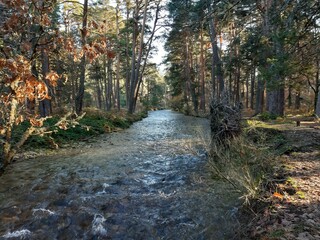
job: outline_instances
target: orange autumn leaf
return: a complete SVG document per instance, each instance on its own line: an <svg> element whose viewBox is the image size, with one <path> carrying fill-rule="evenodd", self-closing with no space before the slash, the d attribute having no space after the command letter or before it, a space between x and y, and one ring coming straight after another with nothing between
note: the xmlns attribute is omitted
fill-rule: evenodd
<svg viewBox="0 0 320 240"><path fill-rule="evenodd" d="M0 60L0 69L3 69L6 65L6 59L2 58Z"/></svg>
<svg viewBox="0 0 320 240"><path fill-rule="evenodd" d="M92 27L96 29L100 28L99 27L99 25L96 21L92 20L91 23Z"/></svg>
<svg viewBox="0 0 320 240"><path fill-rule="evenodd" d="M67 124L66 122L61 122L58 127L63 130L67 130L68 129Z"/></svg>
<svg viewBox="0 0 320 240"><path fill-rule="evenodd" d="M48 89L46 85L43 83L41 82L40 81L36 87L37 93L37 98L40 100L46 99L50 99L50 96L48 96Z"/></svg>
<svg viewBox="0 0 320 240"><path fill-rule="evenodd" d="M284 196L281 194L277 192L276 191L273 195L273 197L277 198L282 200Z"/></svg>
<svg viewBox="0 0 320 240"><path fill-rule="evenodd" d="M56 72L52 71L50 72L46 75L46 79L49 80L50 84L55 87L56 85L57 87L57 82L60 77Z"/></svg>
<svg viewBox="0 0 320 240"><path fill-rule="evenodd" d="M43 125L43 123L44 119L38 119L32 118L29 120L31 125L35 127L42 127Z"/></svg>

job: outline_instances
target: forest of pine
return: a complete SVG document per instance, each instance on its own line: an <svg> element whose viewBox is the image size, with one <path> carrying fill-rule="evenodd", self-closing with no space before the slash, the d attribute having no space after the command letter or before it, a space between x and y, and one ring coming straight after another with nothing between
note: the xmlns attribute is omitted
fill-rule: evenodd
<svg viewBox="0 0 320 240"><path fill-rule="evenodd" d="M133 122L141 119L146 112L151 110L170 109L187 115L210 118L212 138L216 148L226 149L230 139L241 134L244 119L283 121L290 119L298 126L305 120L319 121L320 111L320 2L315 0L119 0L0 0L0 170L4 169L12 163L18 153L24 150L23 146L33 147L30 140L49 145L56 149L66 135L63 131L73 129L84 132L76 134L86 135L90 124L97 124L95 132L110 132L127 127ZM276 189L273 197L280 201L286 194ZM220 177L232 181L219 170ZM318 239L319 233L313 238L298 238L303 239ZM294 139L302 140L295 135L289 135Z"/></svg>
<svg viewBox="0 0 320 240"><path fill-rule="evenodd" d="M84 107L98 108L105 111L125 109L130 113L143 109L170 107L188 114L199 114L208 112L211 100L221 98L222 94L227 94L231 104L241 103L242 108L252 115L263 114L267 117L275 117L293 113L320 114L319 78L319 2L311 0L305 1L274 1L270 0L256 1L150 1L28 1L17 0L13 1L1 1L0 63L1 71L0 89L1 93L1 133L5 156L10 153L11 128L28 120L33 127L41 127L44 119L54 114L72 111L81 116ZM164 56L165 73L159 73L159 68L153 59L157 55ZM163 43L165 52L157 53L159 44Z"/></svg>

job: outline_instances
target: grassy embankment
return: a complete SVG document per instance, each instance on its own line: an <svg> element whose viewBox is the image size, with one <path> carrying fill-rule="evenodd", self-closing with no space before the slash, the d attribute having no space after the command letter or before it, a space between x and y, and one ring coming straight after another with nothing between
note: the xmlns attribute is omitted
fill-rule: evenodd
<svg viewBox="0 0 320 240"><path fill-rule="evenodd" d="M293 224L280 214L279 206L292 206L293 199L300 199L304 198L304 193L299 188L298 184L292 180L290 171L295 167L292 164L291 159L295 152L301 151L295 145L299 140L304 142L305 136L295 134L296 139L288 139L288 132L295 132L300 128L303 135L304 130L299 127L296 126L296 122L288 119L277 119L272 116L263 115L254 120L246 120L243 124L243 133L238 137L229 141L226 147L212 145L211 149L209 165L214 177L222 178L234 186L237 190L241 192L244 204L241 210L241 221L245 224L240 227L241 231L239 234L241 239L280 239L281 236L287 236L286 228L293 226L290 234L295 234L299 237L299 233L295 233L295 225ZM288 224L284 227L280 227L279 221Z"/></svg>

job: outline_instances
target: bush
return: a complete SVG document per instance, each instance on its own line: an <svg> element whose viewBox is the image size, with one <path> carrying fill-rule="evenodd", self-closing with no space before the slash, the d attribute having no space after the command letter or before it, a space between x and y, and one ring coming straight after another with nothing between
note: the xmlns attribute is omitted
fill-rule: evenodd
<svg viewBox="0 0 320 240"><path fill-rule="evenodd" d="M274 114L268 112L264 112L262 113L257 116L259 120L263 121L276 120L278 116Z"/></svg>

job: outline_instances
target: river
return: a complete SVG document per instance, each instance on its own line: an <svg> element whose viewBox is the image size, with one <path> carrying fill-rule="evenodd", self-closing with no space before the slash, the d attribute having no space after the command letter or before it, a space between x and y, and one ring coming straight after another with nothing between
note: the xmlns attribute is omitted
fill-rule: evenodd
<svg viewBox="0 0 320 240"><path fill-rule="evenodd" d="M232 239L237 225L236 213L239 203L238 197L226 183L212 179L206 167L207 156L203 143L208 138L209 124L207 119L191 117L167 110L149 112L148 117L139 122L134 123L129 129L119 132L101 135L90 142L52 156L42 157L16 162L7 168L6 172L0 177L0 239L144 239Z"/></svg>

